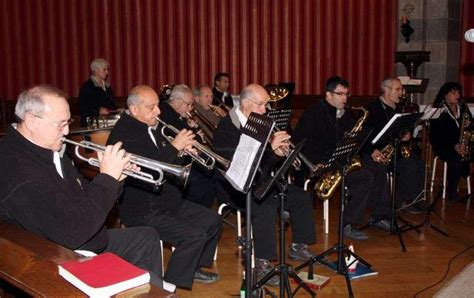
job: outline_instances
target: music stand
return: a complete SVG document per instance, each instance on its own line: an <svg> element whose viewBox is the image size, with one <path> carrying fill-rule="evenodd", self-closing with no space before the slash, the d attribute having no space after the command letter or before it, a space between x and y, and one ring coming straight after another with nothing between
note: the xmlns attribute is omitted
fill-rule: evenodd
<svg viewBox="0 0 474 298"><path fill-rule="evenodd" d="M287 194L287 189L288 183L285 175L300 151L304 143L304 140L297 145L287 157L280 168L276 172L276 174L268 179L259 187L254 191L254 195L257 199L261 200L265 198L276 184L279 190L277 196L280 204L279 210L280 224L280 239L279 237L280 254L279 263L260 280L256 283L252 289L252 292L262 286L275 275L280 275L280 297L285 297L285 291L289 297L292 297L301 286L311 297L315 297L315 294L294 271L291 265L286 263L285 238L284 204ZM298 288L292 293L289 279L291 276L298 284Z"/></svg>
<svg viewBox="0 0 474 298"><path fill-rule="evenodd" d="M409 114L395 114L384 127L370 143L375 144L381 140L386 141L393 140L394 153L393 154L393 168L391 196L391 214L390 233L397 235L403 252L406 252L406 248L401 233L409 230L407 229L401 229L398 225L398 223L395 205L397 189L397 159L400 142L400 133L412 129L417 120L420 118L423 113L413 113ZM407 220L401 219L406 223L404 227L408 226L413 227ZM370 223L367 227L373 226ZM419 233L418 229L415 230Z"/></svg>
<svg viewBox="0 0 474 298"><path fill-rule="evenodd" d="M253 192L252 190L255 177L274 125L274 121L270 118L264 115L260 115L255 113L251 113L248 118L245 127L241 128L242 133L240 139L239 144L233 157L228 170L224 173L220 170L223 175L230 183L234 187L238 190L246 194L246 237L241 237L239 240L246 252L245 267L245 279L246 285L245 297L250 298L253 291L252 283L254 278L251 266L252 258L251 219L251 203ZM239 154L246 151L247 146L259 143L257 151L251 157ZM245 167L246 171L245 177L236 177L236 175L244 175L241 170L242 163Z"/></svg>
<svg viewBox="0 0 474 298"><path fill-rule="evenodd" d="M355 258L354 262L358 260L361 263L370 268L372 266L360 256L351 251L344 243L343 235L344 221L343 223L345 203L349 197L348 189L345 185L346 177L348 173L349 166L353 159L358 153L367 139L373 129L367 129L360 132L350 133L346 133L343 138L338 144L331 158L325 163L330 165L323 167L327 170L336 169L341 172L341 185L339 211L338 238L338 243L333 246L319 255L312 258L295 268L295 272L308 265L308 279L313 279L313 264L319 263L333 270L334 266L328 262L327 257L333 253L337 253L337 263L336 272L341 275L344 275L350 298L353 297L353 293L349 273L347 268L348 266L345 261L344 256L352 256Z"/></svg>

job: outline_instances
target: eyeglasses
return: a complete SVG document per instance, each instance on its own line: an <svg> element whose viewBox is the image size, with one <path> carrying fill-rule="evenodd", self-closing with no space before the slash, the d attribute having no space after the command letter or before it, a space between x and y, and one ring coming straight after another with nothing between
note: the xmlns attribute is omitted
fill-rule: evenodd
<svg viewBox="0 0 474 298"><path fill-rule="evenodd" d="M184 100L185 99L179 98L183 103L190 107L193 106L194 102L189 103Z"/></svg>
<svg viewBox="0 0 474 298"><path fill-rule="evenodd" d="M264 102L258 102L252 99L248 98L248 99L256 105L260 107L266 107L268 103L268 100L267 100Z"/></svg>
<svg viewBox="0 0 474 298"><path fill-rule="evenodd" d="M339 92L329 91L329 92L337 95L343 97L341 96L351 97L352 94L351 93Z"/></svg>
<svg viewBox="0 0 474 298"><path fill-rule="evenodd" d="M58 130L62 130L68 126L75 121L71 118L65 121L63 121L59 123L42 117L38 115L33 114L35 117L43 120L55 126Z"/></svg>
<svg viewBox="0 0 474 298"><path fill-rule="evenodd" d="M398 92L403 91L403 88L402 87L394 88L390 86L384 86L390 89L394 90Z"/></svg>

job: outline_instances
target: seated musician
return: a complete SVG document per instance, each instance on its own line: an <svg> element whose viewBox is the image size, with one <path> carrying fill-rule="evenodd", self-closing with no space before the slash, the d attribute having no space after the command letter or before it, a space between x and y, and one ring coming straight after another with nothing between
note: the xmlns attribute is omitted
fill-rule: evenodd
<svg viewBox="0 0 474 298"><path fill-rule="evenodd" d="M206 85L201 85L193 89L194 101L194 106L195 110L199 115L198 123L200 127L204 130L206 135L212 140L213 136L213 131L217 126L222 117L226 116L228 114L217 106L213 106L212 103L213 98L212 91L210 87Z"/></svg>
<svg viewBox="0 0 474 298"><path fill-rule="evenodd" d="M91 66L92 76L84 83L80 89L79 96L79 107L81 118L81 126L86 126L91 123L87 123L87 118L91 119L100 115L107 115L111 111L118 110L114 99L112 89L110 84L109 75L110 63L104 59L99 58L92 61Z"/></svg>
<svg viewBox="0 0 474 298"><path fill-rule="evenodd" d="M312 163L317 164L327 161L335 151L337 142L342 139L344 132L350 131L354 127L355 122L350 113L346 108L349 95L349 83L341 77L333 76L325 82L325 98L320 100L305 110L294 131L293 139L297 142L306 138L305 146L302 152ZM386 175L383 167L378 167L376 171L369 171L364 164L361 169L350 172L347 176L346 185L348 189L350 198L345 209L344 218L344 235L350 239L359 240L368 239L368 235L356 227L363 222L364 213L370 200L373 206L371 222L380 228L389 229L391 225L387 219L390 215L390 201Z"/></svg>
<svg viewBox="0 0 474 298"><path fill-rule="evenodd" d="M227 73L221 73L223 72L215 74L214 79L214 85L212 90L213 94L213 105L219 106L221 104L230 108L234 107L232 96L229 92L230 80L230 75Z"/></svg>
<svg viewBox="0 0 474 298"><path fill-rule="evenodd" d="M194 97L191 89L187 85L181 84L173 87L168 101L160 101L159 107L161 112L160 119L176 128L181 129L192 130L197 134L198 142L204 143L205 135L194 119L189 116L194 107ZM206 169L201 165L194 163L192 167L187 189L185 191L185 199L209 208L213 205L216 195L215 185L213 179L213 170ZM164 132L168 135L173 133L166 128Z"/></svg>
<svg viewBox="0 0 474 298"><path fill-rule="evenodd" d="M470 121L472 116L467 105L460 105L460 99L462 92L462 87L459 83L451 82L446 82L440 89L433 105L444 110L438 119L434 119L430 121L430 138L434 153L442 160L447 162L448 166L447 173L447 196L450 201L455 202L462 200L458 194L458 189L460 178L469 176L470 167L470 157L466 160L462 160L461 156L467 152L466 145L460 142L460 130L462 123L462 116L465 111L468 115ZM469 127L470 123L465 124Z"/></svg>
<svg viewBox="0 0 474 298"><path fill-rule="evenodd" d="M172 245L175 249L171 256L163 279L183 288L191 288L194 282L210 283L218 280L218 275L201 269L212 265L214 252L221 233L221 221L219 216L209 209L183 199L182 191L172 177L166 177L166 182L158 190L146 188L139 184L132 178L127 179L122 199L119 205L120 219L125 226L150 226L157 230L162 240ZM155 130L157 123L157 118L160 114L158 94L148 86L141 85L132 89L127 100L128 110L122 114L109 136L108 143L123 142L123 147L129 152L167 163L181 164L182 159L178 157L179 153L184 150L193 150L191 147L194 142L194 135L191 131L183 129L175 137L171 145L166 141L159 131Z"/></svg>
<svg viewBox="0 0 474 298"><path fill-rule="evenodd" d="M383 154L382 149L388 144L393 144L393 140L381 141L373 145L370 142L383 128L389 121L395 113L401 113L402 111L399 105L401 94L402 96L403 87L399 79L395 77L386 77L381 84L381 96L375 101L370 103L367 107L369 114L365 128L374 128L364 147L364 162L370 170L378 165L387 164L386 169L389 169L390 163L386 156ZM408 157L398 153L397 164L397 190L396 207L402 207L423 196L425 175L424 176L425 165L418 152L415 148L410 148L409 142L412 137L410 131L405 131L399 136L402 144L411 151ZM409 212L416 213L423 211L424 207L421 203L417 203L405 209Z"/></svg>
<svg viewBox="0 0 474 298"><path fill-rule="evenodd" d="M4 174L0 175L0 219L19 226L40 236L72 250L79 249L92 251L96 253L113 252L128 261L150 272L152 283L162 287L160 240L156 231L147 227L138 227L122 229L107 229L104 225L106 218L122 191L122 181L125 177L122 173L125 167L129 167L130 155L120 148L120 143L107 147L103 154L99 154L100 166L100 173L90 182L82 178L67 157L61 157L59 153L63 145L62 138L68 135L71 117L65 93L51 86L41 85L32 88L20 94L15 109L18 120L17 130L10 125L6 136L0 146L0 171Z"/></svg>
<svg viewBox="0 0 474 298"><path fill-rule="evenodd" d="M239 108L232 108L228 115L221 120L214 134L214 148L216 152L226 159L231 160L239 141L241 133L240 128L244 126L251 112L265 114L269 96L267 92L261 85L252 84L242 89ZM252 221L257 273L260 278L272 269L270 261L277 258L275 223L279 203L275 196L277 190L275 188L271 193L261 200L252 200ZM298 260L307 260L315 255L309 250L308 245L314 243L316 239L315 224L311 196L300 188L293 185L288 185L288 197L285 203L285 208L290 214L290 220L293 228L292 241L289 251L290 258ZM262 159L262 174L257 179L257 184L262 182L269 175L273 167L284 155L288 148L288 141L290 137L286 132L282 131L273 134L267 151ZM217 179L218 196L241 206L245 204L246 195L234 189L219 172ZM278 285L279 281L278 276L274 276L268 283L272 285Z"/></svg>

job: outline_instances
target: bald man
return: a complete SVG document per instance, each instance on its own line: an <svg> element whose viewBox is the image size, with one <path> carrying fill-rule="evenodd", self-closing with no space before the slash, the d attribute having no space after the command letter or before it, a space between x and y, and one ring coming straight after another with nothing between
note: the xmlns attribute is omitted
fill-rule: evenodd
<svg viewBox="0 0 474 298"><path fill-rule="evenodd" d="M240 96L240 107L231 109L228 116L222 119L214 133L213 145L216 152L226 159L231 160L234 154L240 138L241 130L245 125L249 116L253 112L259 114L265 114L269 96L267 92L261 85L251 84L242 90ZM277 199L273 199L278 189L274 189L263 199L258 201L252 200L252 221L255 246L256 267L258 276L262 277L273 268L270 261L277 259L275 221L279 204ZM292 259L304 261L315 255L309 250L309 245L315 242L316 238L314 217L311 196L300 188L293 185L288 185L288 196L285 202L285 209L290 212L290 220L292 227L292 243L289 250L289 255ZM290 137L285 131L278 131L271 137L269 146L262 159L261 166L262 170L257 179L257 185L266 179L277 162L281 161L288 149L288 141ZM245 194L236 190L219 173L217 181L218 198L242 207L245 202ZM279 285L279 279L277 275L268 281L268 285Z"/></svg>
<svg viewBox="0 0 474 298"><path fill-rule="evenodd" d="M162 240L172 245L175 249L171 256L163 279L182 288L192 288L193 282L210 283L215 282L219 279L216 273L204 271L200 267L211 267L214 253L221 231L221 219L214 211L183 199L182 191L174 176L166 176L166 181L158 190L149 188L131 178L127 179L122 200L119 206L121 222L126 226L150 226L157 230ZM180 164L184 161L178 154L184 150L193 150L194 134L189 130L183 129L175 137L172 143L168 143L159 131L155 130L157 123L156 119L160 114L158 94L149 86L141 85L132 89L127 100L128 110L121 115L110 135L107 143L123 142L123 147L129 152L156 160L174 164Z"/></svg>

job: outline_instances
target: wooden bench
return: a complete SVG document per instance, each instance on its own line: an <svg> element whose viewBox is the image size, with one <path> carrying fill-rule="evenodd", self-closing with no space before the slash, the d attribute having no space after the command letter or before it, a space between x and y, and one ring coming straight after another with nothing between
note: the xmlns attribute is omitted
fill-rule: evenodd
<svg viewBox="0 0 474 298"><path fill-rule="evenodd" d="M57 265L67 261L79 258L81 256L70 250L13 225L4 222L0 222L0 297L30 296L57 297L84 297L85 294L63 279L58 273L58 269ZM117 297L176 297L176 295L168 292L151 284L147 284L118 294Z"/></svg>

